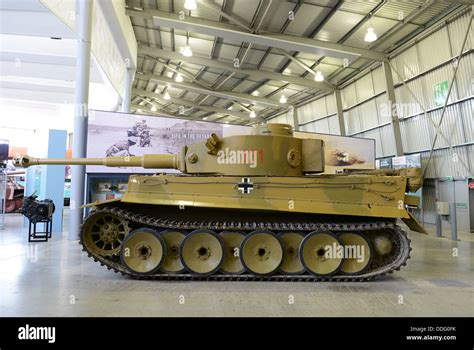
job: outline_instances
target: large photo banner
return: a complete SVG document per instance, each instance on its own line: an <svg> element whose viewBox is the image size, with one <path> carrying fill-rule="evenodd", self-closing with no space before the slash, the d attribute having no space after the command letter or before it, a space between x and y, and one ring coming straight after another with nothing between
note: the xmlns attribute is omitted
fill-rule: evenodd
<svg viewBox="0 0 474 350"><path fill-rule="evenodd" d="M178 153L183 146L205 141L213 132L220 137L226 137L236 135L247 135L251 133L251 127L181 119L175 118L140 115L101 111L90 111L88 129L87 158L98 158L114 156L141 156L145 154L171 154ZM303 132L295 132L294 137L321 139L325 142L325 173L330 174L341 172L345 169L375 169L375 140L334 135ZM171 169L145 169L138 167L121 167L87 166L86 171L90 173L150 173L161 172L174 173L179 171Z"/></svg>
<svg viewBox="0 0 474 350"><path fill-rule="evenodd" d="M204 141L214 133L221 137L250 133L249 127L188 120L174 118L129 114L103 111L90 111L88 129L87 158L98 158L114 156L141 156L145 154L171 154L178 153L183 146ZM89 173L143 173L166 172L171 173L179 171L171 169L145 169L138 167L116 167L94 166L88 165L85 170Z"/></svg>
<svg viewBox="0 0 474 350"><path fill-rule="evenodd" d="M304 138L323 139L325 146L325 169L324 173L329 174L333 174L343 172L344 169L370 170L375 169L375 139L359 138L326 134L303 132L295 132L294 135L300 138Z"/></svg>

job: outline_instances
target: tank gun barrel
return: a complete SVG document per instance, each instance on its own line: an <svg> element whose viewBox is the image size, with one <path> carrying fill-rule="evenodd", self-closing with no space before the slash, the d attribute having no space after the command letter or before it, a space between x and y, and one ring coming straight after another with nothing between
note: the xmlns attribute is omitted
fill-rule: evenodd
<svg viewBox="0 0 474 350"><path fill-rule="evenodd" d="M100 165L110 167L137 167L161 169L177 169L182 170L184 166L184 158L182 161L179 154L149 154L141 156L107 157L101 158L38 158L27 156L19 156L14 158L13 161L14 166L26 168L30 166L39 165Z"/></svg>

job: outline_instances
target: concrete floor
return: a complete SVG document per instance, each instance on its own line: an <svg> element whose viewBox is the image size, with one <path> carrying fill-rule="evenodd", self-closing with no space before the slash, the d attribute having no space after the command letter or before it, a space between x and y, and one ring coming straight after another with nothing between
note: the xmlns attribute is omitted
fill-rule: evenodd
<svg viewBox="0 0 474 350"><path fill-rule="evenodd" d="M363 283L343 283L193 282L176 282L136 281L111 272L95 263L83 253L77 241L68 241L65 233L61 238L58 234L48 243L28 244L25 228L21 227L22 219L19 214L9 214L6 220L4 230L0 230L0 316L474 316L474 234L460 234L461 241L453 242L448 239L422 235L414 232L410 234L413 246L412 257L406 267L397 273L381 280ZM453 258L453 248L458 248L458 256ZM294 299L294 304L288 303L291 295Z"/></svg>

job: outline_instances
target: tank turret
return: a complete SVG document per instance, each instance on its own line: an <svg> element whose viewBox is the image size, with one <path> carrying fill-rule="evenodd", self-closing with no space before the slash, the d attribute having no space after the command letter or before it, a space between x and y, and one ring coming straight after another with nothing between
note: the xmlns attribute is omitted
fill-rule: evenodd
<svg viewBox="0 0 474 350"><path fill-rule="evenodd" d="M184 173L193 174L207 174L211 173L223 175L284 176L298 176L311 173L319 173L324 171L324 144L322 140L312 139L302 139L293 137L292 129L289 125L281 124L268 124L254 127L252 135L241 135L221 138L214 133L204 142L184 146L179 153L174 155L164 154L149 154L142 156L108 157L102 158L67 158L49 159L35 158L27 156L15 157L13 162L15 166L27 167L33 165L63 164L70 165L102 165L110 167L138 167L160 169L177 169Z"/></svg>

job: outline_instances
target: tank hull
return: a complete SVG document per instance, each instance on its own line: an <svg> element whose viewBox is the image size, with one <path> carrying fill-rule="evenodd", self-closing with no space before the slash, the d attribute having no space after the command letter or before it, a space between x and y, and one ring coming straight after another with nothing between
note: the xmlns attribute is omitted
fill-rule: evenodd
<svg viewBox="0 0 474 350"><path fill-rule="evenodd" d="M405 198L406 178L401 176L373 176L369 175L333 176L270 177L264 176L245 177L219 176L185 176L163 175L143 176L135 175L130 177L127 191L120 201L127 203L149 204L178 206L182 208L195 207L258 210L264 210L318 214L344 215L386 218L409 218L405 207Z"/></svg>

